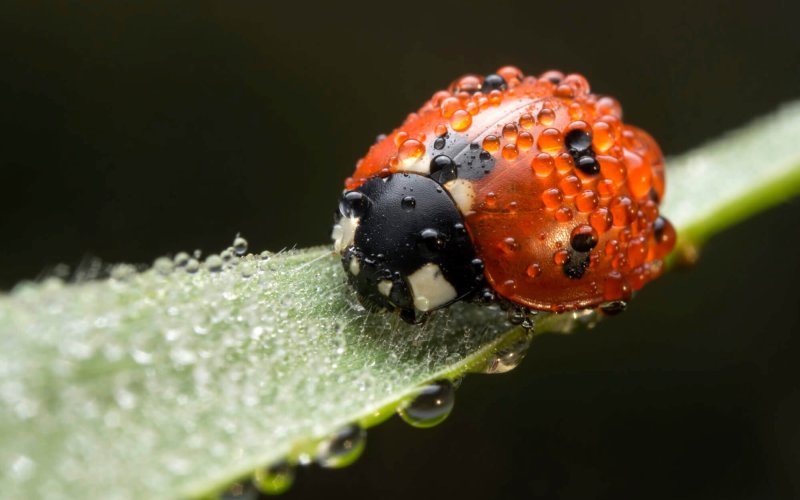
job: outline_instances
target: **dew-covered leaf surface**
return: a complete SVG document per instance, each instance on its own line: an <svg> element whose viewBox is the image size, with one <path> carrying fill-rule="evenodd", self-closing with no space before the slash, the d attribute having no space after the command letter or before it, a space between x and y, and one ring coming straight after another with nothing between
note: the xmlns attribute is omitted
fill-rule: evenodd
<svg viewBox="0 0 800 500"><path fill-rule="evenodd" d="M406 325L395 315L365 311L345 285L340 265L326 247L271 255L270 259L248 256L223 264L217 257L193 273L163 260L150 270L139 274L118 268L113 279L66 285L56 279L18 286L11 294L0 297L0 491L4 498L172 498L206 495L256 468L289 456L297 461L312 457L320 441L350 423L376 424L427 381L453 377L482 365L496 347L516 340L522 332L508 329L503 311L460 304L438 314L422 327ZM800 107L796 104L767 119L672 161L665 211L687 242L699 242L735 221L797 193L800 183L800 146L794 138L800 131ZM539 315L536 332L568 330L574 326L573 315Z"/></svg>
<svg viewBox="0 0 800 500"><path fill-rule="evenodd" d="M0 421L2 492L9 498L169 498L203 493L254 468L292 454L313 453L316 441L352 421L368 421L374 412L403 398L425 382L450 374L469 358L481 358L508 327L501 311L461 305L435 317L422 327L406 325L398 316L366 312L358 303L329 247L277 254L266 260L250 255L219 271L154 270L113 279L66 286L54 278L39 284L22 285L0 301Z"/></svg>

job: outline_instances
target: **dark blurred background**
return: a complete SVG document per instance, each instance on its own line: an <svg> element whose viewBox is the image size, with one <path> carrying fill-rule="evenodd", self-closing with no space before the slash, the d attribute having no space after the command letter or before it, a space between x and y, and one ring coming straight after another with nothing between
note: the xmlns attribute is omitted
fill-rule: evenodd
<svg viewBox="0 0 800 500"><path fill-rule="evenodd" d="M220 251L241 230L256 251L325 243L340 183L379 133L388 132L435 91L463 72L486 73L508 63L534 74L554 67L587 75L595 91L619 97L627 120L652 132L667 154L678 154L800 95L800 32L796 2L756 2L468 2L330 4L247 2L3 2L0 6L0 239L0 290L62 262L75 266L88 254L107 261L151 262L154 257L182 250ZM432 430L414 430L395 419L371 431L364 458L346 471L303 470L287 499L346 495L351 498L658 498L800 498L800 367L798 231L800 204L795 200L724 233L709 243L699 264L688 272L675 272L645 289L625 314L572 337L539 337L522 366L509 375L467 377L450 420Z"/></svg>

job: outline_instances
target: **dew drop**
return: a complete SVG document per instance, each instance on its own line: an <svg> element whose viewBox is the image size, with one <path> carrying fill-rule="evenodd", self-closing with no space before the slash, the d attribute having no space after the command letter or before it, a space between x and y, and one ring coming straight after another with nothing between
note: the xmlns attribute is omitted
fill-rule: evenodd
<svg viewBox="0 0 800 500"><path fill-rule="evenodd" d="M558 186L563 194L569 197L574 196L579 193L582 188L582 184L580 180L577 176L573 175L567 175L559 182Z"/></svg>
<svg viewBox="0 0 800 500"><path fill-rule="evenodd" d="M569 131L564 138L566 147L577 156L583 154L589 150L592 144L592 137L590 133L585 130L589 127L583 122L579 121L573 123L574 128Z"/></svg>
<svg viewBox="0 0 800 500"><path fill-rule="evenodd" d="M545 126L549 126L553 124L555 120L555 112L551 109L547 108L543 108L539 113L537 117L539 122L540 123Z"/></svg>
<svg viewBox="0 0 800 500"><path fill-rule="evenodd" d="M153 267L159 274L163 275L167 275L171 273L173 269L173 264L172 260L166 257L158 257L154 262Z"/></svg>
<svg viewBox="0 0 800 500"><path fill-rule="evenodd" d="M248 278L255 274L257 270L256 265L252 261L248 261L243 264L241 268L240 273L243 278Z"/></svg>
<svg viewBox="0 0 800 500"><path fill-rule="evenodd" d="M528 132L523 131L519 133L516 145L522 150L528 150L532 148L534 143L533 136Z"/></svg>
<svg viewBox="0 0 800 500"><path fill-rule="evenodd" d="M558 129L552 128L548 128L541 132L538 139L538 147L542 152L551 154L559 152L561 150L563 143L563 138L561 133Z"/></svg>
<svg viewBox="0 0 800 500"><path fill-rule="evenodd" d="M420 231L417 243L418 249L425 255L433 257L444 247L444 242L440 234L436 229L431 228L427 228Z"/></svg>
<svg viewBox="0 0 800 500"><path fill-rule="evenodd" d="M518 129L515 123L508 123L503 127L502 132L503 137L506 141L513 142L517 140L518 134Z"/></svg>
<svg viewBox="0 0 800 500"><path fill-rule="evenodd" d="M501 91L497 90L492 90L488 95L488 99L490 104L496 106L497 106L501 103L503 99L503 95Z"/></svg>
<svg viewBox="0 0 800 500"><path fill-rule="evenodd" d="M528 334L515 341L511 344L496 351L487 361L481 373L492 374L505 373L511 371L519 365L526 355L531 343L532 336Z"/></svg>
<svg viewBox="0 0 800 500"><path fill-rule="evenodd" d="M579 212L585 213L593 211L598 205L599 200L596 194L591 190L584 190L576 197L575 201L575 205Z"/></svg>
<svg viewBox="0 0 800 500"><path fill-rule="evenodd" d="M572 248L579 252L588 252L596 246L598 242L598 233L591 225L582 224L573 229L571 235L570 244Z"/></svg>
<svg viewBox="0 0 800 500"><path fill-rule="evenodd" d="M599 121L594 123L592 127L593 131L593 145L596 151L603 153L609 150L614 145L615 139L611 127L607 122Z"/></svg>
<svg viewBox="0 0 800 500"><path fill-rule="evenodd" d="M526 274L529 278L533 279L537 277L541 274L541 267L538 263L534 263L530 265L529 265L526 270Z"/></svg>
<svg viewBox="0 0 800 500"><path fill-rule="evenodd" d="M569 259L569 252L562 249L555 252L553 256L553 261L555 264L560 266L566 263Z"/></svg>
<svg viewBox="0 0 800 500"><path fill-rule="evenodd" d="M589 219L590 225L601 235L610 229L611 227L612 220L607 208L603 207L598 208L590 214Z"/></svg>
<svg viewBox="0 0 800 500"><path fill-rule="evenodd" d="M402 419L412 426L419 428L429 428L435 426L444 421L454 408L455 390L452 383L448 380L440 380L422 388L414 399L399 409L398 413Z"/></svg>
<svg viewBox="0 0 800 500"><path fill-rule="evenodd" d="M467 130L471 126L472 122L472 117L467 111L459 110L454 113L450 119L450 124L454 131L460 132Z"/></svg>
<svg viewBox="0 0 800 500"><path fill-rule="evenodd" d="M563 200L563 196L561 192L558 188L549 188L542 193L541 197L545 207L552 209L558 208Z"/></svg>
<svg viewBox="0 0 800 500"><path fill-rule="evenodd" d="M555 212L555 220L559 222L567 222L573 219L573 215L572 210L568 207L559 207Z"/></svg>
<svg viewBox="0 0 800 500"><path fill-rule="evenodd" d="M356 424L349 424L341 429L319 445L317 453L317 462L322 466L328 468L343 468L355 462L363 452L366 442L366 432L363 428Z"/></svg>
<svg viewBox="0 0 800 500"><path fill-rule="evenodd" d="M406 196L402 198L401 203L402 208L409 210L414 209L416 205L416 199L412 196Z"/></svg>
<svg viewBox="0 0 800 500"><path fill-rule="evenodd" d="M221 257L215 254L210 254L205 260L204 264L207 269L212 272L218 272L222 270L223 261Z"/></svg>
<svg viewBox="0 0 800 500"><path fill-rule="evenodd" d="M506 144L502 150L502 155L505 160L509 161L513 161L518 157L519 153L517 146L514 144Z"/></svg>
<svg viewBox="0 0 800 500"><path fill-rule="evenodd" d="M398 154L398 159L401 164L406 167L414 165L425 153L425 146L420 142L414 139L408 139L399 147Z"/></svg>
<svg viewBox="0 0 800 500"><path fill-rule="evenodd" d="M539 153L533 160L531 166L537 176L546 177L550 175L553 171L555 167L555 163L551 155L544 153Z"/></svg>
<svg viewBox="0 0 800 500"><path fill-rule="evenodd" d="M248 247L248 243L246 239L238 235L233 242L233 250L236 255L240 256L244 255L247 251Z"/></svg>
<svg viewBox="0 0 800 500"><path fill-rule="evenodd" d="M507 312L507 319L509 323L516 326L523 324L526 318L526 311L521 307L510 307Z"/></svg>
<svg viewBox="0 0 800 500"><path fill-rule="evenodd" d="M528 113L524 113L519 119L519 123L522 128L529 130L534 127L534 119L532 115Z"/></svg>
<svg viewBox="0 0 800 500"><path fill-rule="evenodd" d="M482 145L485 150L491 153L497 152L500 147L500 141L498 137L494 135L487 135L484 139Z"/></svg>
<svg viewBox="0 0 800 500"><path fill-rule="evenodd" d="M190 258L187 263L185 267L186 272L191 274L196 273L199 269L200 265L198 260L194 258Z"/></svg>
<svg viewBox="0 0 800 500"><path fill-rule="evenodd" d="M186 252L180 252L175 255L173 261L174 267L183 267L187 265L190 259L190 255Z"/></svg>
<svg viewBox="0 0 800 500"><path fill-rule="evenodd" d="M440 105L440 110L442 118L451 118L456 111L461 109L462 105L459 99L452 97L448 97L443 99Z"/></svg>
<svg viewBox="0 0 800 500"><path fill-rule="evenodd" d="M290 488L294 481L295 473L294 468L288 461L282 461L269 467L261 468L256 470L254 476L253 483L260 492L270 495L276 495L284 493Z"/></svg>
<svg viewBox="0 0 800 500"><path fill-rule="evenodd" d="M358 191L349 191L342 196L339 205L339 211L341 215L349 217L363 217L371 205L371 200L365 195Z"/></svg>
<svg viewBox="0 0 800 500"><path fill-rule="evenodd" d="M490 74L485 77L481 87L481 90L486 93L496 90L505 90L507 86L506 80L501 76L497 74Z"/></svg>

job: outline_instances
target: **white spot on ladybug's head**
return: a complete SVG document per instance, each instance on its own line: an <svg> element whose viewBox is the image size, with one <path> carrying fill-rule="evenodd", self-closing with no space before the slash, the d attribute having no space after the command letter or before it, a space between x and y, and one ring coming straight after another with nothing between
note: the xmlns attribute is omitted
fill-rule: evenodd
<svg viewBox="0 0 800 500"><path fill-rule="evenodd" d="M415 309L423 312L438 308L456 299L458 295L455 289L445 278L438 265L431 263L427 263L410 275L407 279L411 289Z"/></svg>
<svg viewBox="0 0 800 500"><path fill-rule="evenodd" d="M333 226L331 237L334 242L334 252L340 254L353 243L356 230L359 224L360 219L356 217L342 217L338 223Z"/></svg>
<svg viewBox="0 0 800 500"><path fill-rule="evenodd" d="M388 280L382 280L378 282L377 286L378 292L387 297L390 295L393 285L392 281Z"/></svg>
<svg viewBox="0 0 800 500"><path fill-rule="evenodd" d="M471 181L464 179L455 179L444 184L444 187L449 193L455 202L462 215L466 215L473 211L473 207L475 198L475 192Z"/></svg>
<svg viewBox="0 0 800 500"><path fill-rule="evenodd" d="M360 263L357 257L353 256L350 260L349 269L350 273L354 276L358 276L360 272Z"/></svg>

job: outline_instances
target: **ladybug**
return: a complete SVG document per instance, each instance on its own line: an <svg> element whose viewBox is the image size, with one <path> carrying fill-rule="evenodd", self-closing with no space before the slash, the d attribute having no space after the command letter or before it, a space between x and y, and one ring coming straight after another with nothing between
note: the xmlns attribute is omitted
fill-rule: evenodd
<svg viewBox="0 0 800 500"><path fill-rule="evenodd" d="M588 81L582 75L548 71L536 78L508 65L487 76L465 75L434 95L396 130L378 139L345 182L333 230L334 251L340 255L351 286L368 302L399 312L407 321L418 321L428 313L463 299L491 302L497 300L526 310L559 312L599 307L610 313L621 310L634 292L662 273L664 257L672 250L677 236L673 227L658 211L664 192L664 161L659 146L647 132L622 122L622 108L615 98L591 93Z"/></svg>

